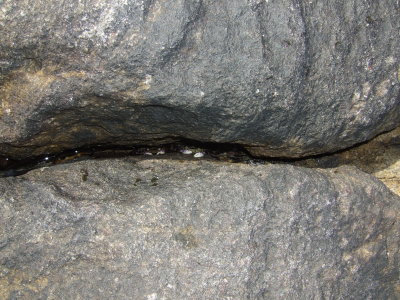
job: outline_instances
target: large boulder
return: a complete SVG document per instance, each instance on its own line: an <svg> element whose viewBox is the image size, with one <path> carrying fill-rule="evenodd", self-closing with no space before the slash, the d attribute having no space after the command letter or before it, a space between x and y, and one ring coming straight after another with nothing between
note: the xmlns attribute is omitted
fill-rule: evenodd
<svg viewBox="0 0 400 300"><path fill-rule="evenodd" d="M323 170L280 165L230 165L223 163L125 159L121 160L88 161L35 170L19 177L0 179L0 299L7 299L399 299L400 198L389 192L385 186L374 178L351 167Z"/></svg>
<svg viewBox="0 0 400 300"><path fill-rule="evenodd" d="M400 61L400 9L398 1L367 1L363 0L333 1L189 0L50 1L30 0L1 0L0 5L0 154L22 157L93 144L160 144L183 138L209 142L240 143L255 154L269 156L296 157L339 150L366 140L400 124Z"/></svg>

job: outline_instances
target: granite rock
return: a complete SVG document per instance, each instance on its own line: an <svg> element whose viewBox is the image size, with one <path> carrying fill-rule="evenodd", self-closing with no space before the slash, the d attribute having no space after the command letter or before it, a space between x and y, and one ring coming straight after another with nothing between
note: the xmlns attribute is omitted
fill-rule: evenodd
<svg viewBox="0 0 400 300"><path fill-rule="evenodd" d="M398 1L377 1L367 0L332 1L188 0L49 1L37 0L1 0L0 8L0 155L20 158L89 145L161 144L182 139L190 139L203 142L236 143L246 146L253 154L280 157L298 157L340 150L371 138L400 124L400 61L400 9Z"/></svg>
<svg viewBox="0 0 400 300"><path fill-rule="evenodd" d="M195 162L156 160L129 159L88 161L34 170L22 176L0 179L0 299L398 299L399 293L400 198L392 193L378 180L352 167L342 167L334 169L309 169L284 165L262 165L256 166L199 161Z"/></svg>
<svg viewBox="0 0 400 300"><path fill-rule="evenodd" d="M380 135L368 142L356 146L349 149L332 154L293 161L289 162L294 165L312 168L332 168L344 165L352 165L365 172L373 175L385 184L391 191L400 196L400 127L388 132Z"/></svg>

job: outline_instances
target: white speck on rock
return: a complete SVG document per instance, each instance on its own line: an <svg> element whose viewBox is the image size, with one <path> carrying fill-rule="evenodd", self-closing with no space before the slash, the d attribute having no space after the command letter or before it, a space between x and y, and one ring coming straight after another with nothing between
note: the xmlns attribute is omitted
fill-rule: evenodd
<svg viewBox="0 0 400 300"><path fill-rule="evenodd" d="M192 151L188 149L184 149L180 151L182 152L180 153L187 155L192 154Z"/></svg>
<svg viewBox="0 0 400 300"><path fill-rule="evenodd" d="M359 100L361 96L361 93L357 91L355 91L353 95L353 102L355 100Z"/></svg>
<svg viewBox="0 0 400 300"><path fill-rule="evenodd" d="M367 98L369 95L369 91L370 93L371 88L370 84L367 82L365 82L362 86L362 91L364 98Z"/></svg>
<svg viewBox="0 0 400 300"><path fill-rule="evenodd" d="M152 82L152 75L146 74L144 82L147 86L148 85Z"/></svg>
<svg viewBox="0 0 400 300"><path fill-rule="evenodd" d="M386 64L391 65L393 65L396 61L396 59L392 56L390 56L385 59Z"/></svg>
<svg viewBox="0 0 400 300"><path fill-rule="evenodd" d="M204 153L202 152L198 152L194 154L195 159L196 158L200 158L204 157Z"/></svg>
<svg viewBox="0 0 400 300"><path fill-rule="evenodd" d="M157 298L157 293L153 293L149 295L147 295L147 299L150 300L156 300Z"/></svg>

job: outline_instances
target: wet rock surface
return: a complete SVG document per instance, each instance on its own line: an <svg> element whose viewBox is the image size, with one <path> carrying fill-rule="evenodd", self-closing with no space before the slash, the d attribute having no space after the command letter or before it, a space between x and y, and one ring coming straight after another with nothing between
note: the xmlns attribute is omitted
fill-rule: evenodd
<svg viewBox="0 0 400 300"><path fill-rule="evenodd" d="M210 1L206 0L84 1L5 1L0 1L0 154L18 158L57 152L87 145L163 144L186 138L200 141L238 143L246 146L253 154L278 157L297 157L340 150L371 138L377 134L398 126L400 121L399 71L400 33L399 3L395 1L370 1L352 0L343 2L319 1L248 1L236 0Z"/></svg>
<svg viewBox="0 0 400 300"><path fill-rule="evenodd" d="M129 298L140 299L399 299L399 221L400 199L375 178L352 167L322 170L280 165L249 165L196 161L140 160L129 158L120 160L86 161L35 170L21 176L0 179L0 298L5 299L125 299Z"/></svg>
<svg viewBox="0 0 400 300"><path fill-rule="evenodd" d="M367 173L372 174L382 181L393 192L400 196L400 126L394 130L380 135L370 141L336 153L322 155L299 159L282 159L254 157L242 147L237 145L201 143L177 143L154 147L99 148L77 149L51 155L46 155L25 160L15 160L5 157L0 157L0 177L16 176L21 175L31 170L44 167L51 167L55 165L91 159L134 157L138 159L160 158L164 159L177 160L196 161L198 157L204 160L218 162L238 163L252 165L279 164L287 164L310 168L333 168L346 165L354 166Z"/></svg>
<svg viewBox="0 0 400 300"><path fill-rule="evenodd" d="M400 128L351 149L338 152L400 125L400 7L397 1L245 1L174 0L62 1L0 1L0 178L0 197L0 299L396 299L400 298L399 264L400 222L400 199L374 177L346 165L352 165L379 178L395 193L400 194Z"/></svg>

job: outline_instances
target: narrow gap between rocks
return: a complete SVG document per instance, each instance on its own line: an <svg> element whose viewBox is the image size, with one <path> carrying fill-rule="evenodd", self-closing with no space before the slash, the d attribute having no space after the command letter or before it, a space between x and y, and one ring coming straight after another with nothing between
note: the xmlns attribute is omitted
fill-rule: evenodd
<svg viewBox="0 0 400 300"><path fill-rule="evenodd" d="M144 159L155 158L186 160L197 160L201 159L233 163L258 164L269 164L273 163L288 164L312 168L332 168L344 165L353 165L370 174L374 174L400 161L400 127L390 132L382 134L370 141L359 144L350 148L333 153L293 159L281 158L269 158L253 157L242 145L223 143L208 143L182 139L180 142L158 146L123 146L113 147L109 145L94 146L68 150L60 153L43 155L20 160L13 160L6 157L0 157L0 177L19 176L33 169L90 159L96 159L119 158L133 156L140 157ZM400 180L396 174L394 180Z"/></svg>

